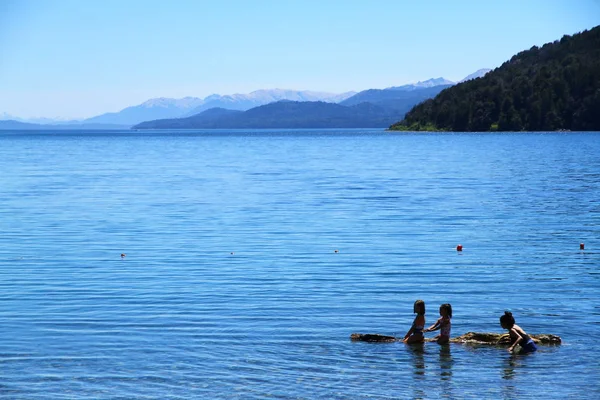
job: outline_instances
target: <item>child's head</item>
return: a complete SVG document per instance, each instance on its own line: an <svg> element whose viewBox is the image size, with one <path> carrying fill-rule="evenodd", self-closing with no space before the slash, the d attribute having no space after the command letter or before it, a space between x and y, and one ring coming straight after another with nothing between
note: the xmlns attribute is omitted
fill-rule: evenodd
<svg viewBox="0 0 600 400"><path fill-rule="evenodd" d="M418 300L414 302L413 312L419 314L425 314L425 304L423 300Z"/></svg>
<svg viewBox="0 0 600 400"><path fill-rule="evenodd" d="M514 326L515 322L515 320L510 311L505 311L504 315L500 317L500 323L502 327L506 329L510 329Z"/></svg>
<svg viewBox="0 0 600 400"><path fill-rule="evenodd" d="M448 303L446 303L441 305L439 311L441 316L442 314L443 316L443 312L445 312L445 316L449 317L450 319L452 316L452 308L450 304Z"/></svg>

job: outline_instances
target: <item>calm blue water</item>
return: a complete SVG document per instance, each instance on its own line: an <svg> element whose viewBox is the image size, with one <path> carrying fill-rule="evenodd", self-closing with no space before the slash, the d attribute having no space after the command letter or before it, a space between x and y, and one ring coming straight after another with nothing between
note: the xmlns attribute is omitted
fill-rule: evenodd
<svg viewBox="0 0 600 400"><path fill-rule="evenodd" d="M451 399L599 398L600 392L600 133L498 134L393 134L375 130L325 131L109 132L0 132L0 397L10 399L316 399L446 398ZM472 331L502 332L497 319L508 308L528 333L555 333L565 340L561 347L542 347L533 356L512 356L503 349L429 343L422 348L393 344L352 343L348 337L353 331L404 335L413 320L412 304L419 297L427 302L427 324L435 322L439 303L453 304L453 336ZM454 250L459 243L465 247L461 255Z"/></svg>

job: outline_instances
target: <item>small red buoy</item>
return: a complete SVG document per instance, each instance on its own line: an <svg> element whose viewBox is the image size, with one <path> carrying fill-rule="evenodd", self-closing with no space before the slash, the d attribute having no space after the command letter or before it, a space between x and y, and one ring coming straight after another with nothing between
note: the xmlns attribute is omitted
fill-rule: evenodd
<svg viewBox="0 0 600 400"><path fill-rule="evenodd" d="M459 245L457 245L456 249L459 253L460 252L463 250L463 247L460 243Z"/></svg>
<svg viewBox="0 0 600 400"><path fill-rule="evenodd" d="M580 250L584 250L585 248L585 244L584 243L580 243Z"/></svg>

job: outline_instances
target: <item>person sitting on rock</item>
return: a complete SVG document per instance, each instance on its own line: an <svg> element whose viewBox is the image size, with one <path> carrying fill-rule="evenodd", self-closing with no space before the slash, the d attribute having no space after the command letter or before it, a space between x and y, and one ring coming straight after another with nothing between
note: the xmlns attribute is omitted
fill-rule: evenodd
<svg viewBox="0 0 600 400"><path fill-rule="evenodd" d="M416 300L413 307L413 312L417 314L410 329L405 336L403 340L404 342L409 344L414 343L419 343L424 342L423 330L425 325L425 304L423 300Z"/></svg>
<svg viewBox="0 0 600 400"><path fill-rule="evenodd" d="M428 328L423 331L426 332L434 331L440 329L440 334L435 338L438 344L442 345L448 343L450 339L451 324L452 312L452 308L450 304L446 303L441 305L439 309L440 317L435 324Z"/></svg>

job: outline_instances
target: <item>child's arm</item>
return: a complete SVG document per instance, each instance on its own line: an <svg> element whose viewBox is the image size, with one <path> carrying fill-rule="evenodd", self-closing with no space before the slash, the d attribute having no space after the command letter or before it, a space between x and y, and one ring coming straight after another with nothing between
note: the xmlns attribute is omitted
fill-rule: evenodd
<svg viewBox="0 0 600 400"><path fill-rule="evenodd" d="M424 332L428 332L437 330L441 328L441 326L442 318L439 318L435 323L435 324L428 328L424 330Z"/></svg>
<svg viewBox="0 0 600 400"><path fill-rule="evenodd" d="M416 318L415 319L412 324L410 329L406 334L404 338L404 341L410 337L414 331L415 324Z"/></svg>
<svg viewBox="0 0 600 400"><path fill-rule="evenodd" d="M522 336L520 335L516 329L512 328L510 331L511 335L511 337L513 333L516 338L515 340L508 349L509 352L512 352L515 346L522 340Z"/></svg>
<svg viewBox="0 0 600 400"><path fill-rule="evenodd" d="M404 341L405 341L411 336L414 331L414 324L413 324L410 329L406 334L404 337Z"/></svg>

